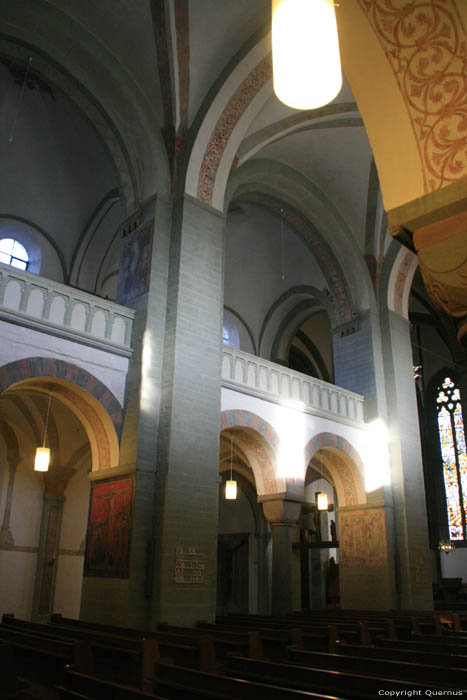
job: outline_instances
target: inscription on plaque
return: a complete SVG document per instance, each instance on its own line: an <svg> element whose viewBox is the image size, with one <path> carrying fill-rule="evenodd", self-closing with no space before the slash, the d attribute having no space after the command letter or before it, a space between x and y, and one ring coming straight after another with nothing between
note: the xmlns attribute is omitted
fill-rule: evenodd
<svg viewBox="0 0 467 700"><path fill-rule="evenodd" d="M176 547L175 558L174 582L177 584L205 584L205 555L197 552L194 547L186 547L181 546Z"/></svg>

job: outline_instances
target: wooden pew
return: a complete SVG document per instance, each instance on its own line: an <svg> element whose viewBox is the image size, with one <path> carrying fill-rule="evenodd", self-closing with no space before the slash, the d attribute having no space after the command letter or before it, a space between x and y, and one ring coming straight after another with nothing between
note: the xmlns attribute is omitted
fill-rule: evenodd
<svg viewBox="0 0 467 700"><path fill-rule="evenodd" d="M167 700L167 697L155 695L150 692L145 691L125 685L116 683L105 679L76 671L71 667L67 667L63 684L55 686L55 690L58 694L59 700Z"/></svg>
<svg viewBox="0 0 467 700"><path fill-rule="evenodd" d="M116 682L133 684L146 690L152 687L154 671L154 663L162 657L181 665L206 671L215 671L217 662L212 637L203 633L195 637L190 637L161 632L150 632L148 637L142 638L136 635L124 636L108 633L104 626L97 625L97 630L88 624L82 627L77 624L69 628L64 625L41 625L9 616L4 616L5 624L47 637L53 636L65 639L83 639L88 641L92 650L93 665L87 670L99 669L101 674Z"/></svg>
<svg viewBox="0 0 467 700"><path fill-rule="evenodd" d="M0 628L0 641L14 648L14 667L16 674L30 680L44 680L54 679L57 683L61 678L66 664L73 664L78 670L87 671L91 666L91 652L89 644L84 641L68 641L42 637L13 629L2 624Z"/></svg>
<svg viewBox="0 0 467 700"><path fill-rule="evenodd" d="M359 700L378 697L378 693L382 688L386 691L407 691L407 682L393 679L382 676L372 676L353 673L294 665L282 663L248 659L234 656L229 659L228 669L230 674L252 681L260 682L267 677L270 683L313 692L326 692L337 695L341 694L348 698L355 698ZM439 687L418 681L410 684L411 690L420 690L423 694L428 690L440 689Z"/></svg>
<svg viewBox="0 0 467 700"><path fill-rule="evenodd" d="M19 619L11 615L4 615L2 619L2 626L12 630L21 631L43 640L48 644L55 641L62 641L70 643L85 643L89 654L85 668L81 663L78 669L90 672L98 668L102 674L123 681L136 684L140 687L152 687L154 671L154 664L160 657L159 647L157 641L153 639L134 639L97 633L87 630L60 628Z"/></svg>
<svg viewBox="0 0 467 700"><path fill-rule="evenodd" d="M265 656L269 658L278 659L283 658L286 653L287 646L291 644L296 646L303 647L303 639L299 628L286 628L262 627L252 624L251 626L241 625L237 627L233 626L206 623L202 622L197 626L211 634L227 633L236 634L248 631L257 633L261 640L261 646ZM317 637L315 641L320 647L324 644L326 649L327 641L327 635L323 637Z"/></svg>
<svg viewBox="0 0 467 700"><path fill-rule="evenodd" d="M438 652L420 651L413 649L400 649L395 645L391 647L367 647L350 645L342 643L337 643L337 653L340 655L361 656L369 660L374 659L384 659L403 662L408 662L437 665L463 669L467 668L467 657L454 655L442 654Z"/></svg>
<svg viewBox="0 0 467 700"><path fill-rule="evenodd" d="M351 643L369 644L377 635L387 634L392 638L396 638L395 632L387 622L383 623L370 625L366 622L357 620L345 621L337 621L332 618L328 620L322 617L313 620L296 618L282 618L253 615L233 615L216 618L216 626L231 629L240 629L244 628L253 629L257 628L278 630L279 629L292 629L300 631L305 650L326 650L333 651L332 640L337 639L345 640Z"/></svg>
<svg viewBox="0 0 467 700"><path fill-rule="evenodd" d="M400 640L396 642L387 639L379 638L376 642L376 646L386 649L395 649L408 651L412 650L422 652L420 651L430 652L438 654L462 656L467 657L467 648L462 645L447 644L442 640L433 639L433 641Z"/></svg>
<svg viewBox="0 0 467 700"><path fill-rule="evenodd" d="M15 668L15 664L14 649L12 645L2 642L0 644L0 692L1 696L8 700L12 699L17 697L21 685L18 680Z"/></svg>
<svg viewBox="0 0 467 700"><path fill-rule="evenodd" d="M420 682L432 684L441 688L446 688L458 689L467 688L467 669L463 669L433 665L430 661L422 662L397 661L384 658L370 658L364 655L356 656L310 652L289 647L287 658L288 663L353 673L364 675L371 675L405 681L412 683Z"/></svg>
<svg viewBox="0 0 467 700"><path fill-rule="evenodd" d="M264 654L261 636L256 630L234 631L213 626L209 629L209 633L213 637L216 655L216 658L223 659L229 654L234 653L251 658L264 658ZM178 635L187 636L191 638L198 638L206 632L202 625L196 628L182 627L175 626L164 623L160 623L158 627L158 631Z"/></svg>
<svg viewBox="0 0 467 700"><path fill-rule="evenodd" d="M347 698L347 695L338 695L331 693L328 688L323 694L313 691L305 691L290 687L273 684L269 678L263 678L261 682L247 680L229 675L210 674L168 665L161 662L158 666L156 675L157 679L155 690L160 693L175 700L190 700L183 693L183 688L188 688L192 691L198 691L202 693L201 697L208 698L223 698L231 700L337 700L343 697ZM174 683L180 687L180 694L174 694Z"/></svg>
<svg viewBox="0 0 467 700"><path fill-rule="evenodd" d="M80 631L78 633L100 634L118 638L132 638L136 640L147 639L153 639L157 640L161 657L168 657L176 664L190 667L209 672L215 670L217 661L212 635L206 631L198 635L194 635L183 632L175 632L161 628L157 631L146 631L66 618L54 613L51 617L51 626L55 628Z"/></svg>

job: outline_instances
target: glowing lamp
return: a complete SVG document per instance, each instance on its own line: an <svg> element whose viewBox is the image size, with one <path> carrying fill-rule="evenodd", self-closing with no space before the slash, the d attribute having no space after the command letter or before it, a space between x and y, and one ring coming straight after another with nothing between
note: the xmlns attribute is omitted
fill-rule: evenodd
<svg viewBox="0 0 467 700"><path fill-rule="evenodd" d="M316 493L317 503L317 507L319 511L327 511L328 509L328 497L326 493L322 492L318 492Z"/></svg>
<svg viewBox="0 0 467 700"><path fill-rule="evenodd" d="M226 480L225 493L225 500L236 500L237 496L237 482L233 478L232 472L233 462L233 441L231 438L230 463L230 480Z"/></svg>
<svg viewBox="0 0 467 700"><path fill-rule="evenodd" d="M47 472L48 470L50 459L50 449L45 447L37 447L36 452L34 466L35 471L43 472Z"/></svg>
<svg viewBox="0 0 467 700"><path fill-rule="evenodd" d="M342 88L342 75L334 0L272 0L272 33L273 83L276 96L284 103L292 108L305 110L318 108L332 101Z"/></svg>
<svg viewBox="0 0 467 700"><path fill-rule="evenodd" d="M442 552L449 554L450 552L455 550L455 546L453 542L449 540L441 540L438 545L438 549Z"/></svg>
<svg viewBox="0 0 467 700"><path fill-rule="evenodd" d="M44 430L43 447L36 447L36 452L34 466L34 470L40 472L47 472L48 470L50 459L50 449L45 447L45 445L47 434L47 429L50 411L51 395L49 394L46 419L45 422Z"/></svg>
<svg viewBox="0 0 467 700"><path fill-rule="evenodd" d="M225 492L225 496L226 500L236 500L237 496L237 482L234 480L228 480L226 481Z"/></svg>

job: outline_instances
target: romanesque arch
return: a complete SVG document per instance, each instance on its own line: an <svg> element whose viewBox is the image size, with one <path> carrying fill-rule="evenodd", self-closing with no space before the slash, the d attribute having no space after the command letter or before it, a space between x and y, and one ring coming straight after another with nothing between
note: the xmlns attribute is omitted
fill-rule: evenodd
<svg viewBox="0 0 467 700"><path fill-rule="evenodd" d="M353 506L366 502L366 496L363 478L364 472L363 462L358 453L346 439L333 433L325 432L313 437L305 447L305 465L313 464L314 468L319 472L322 464L323 475L328 477L335 486L340 506ZM319 460L316 458L319 452Z"/></svg>
<svg viewBox="0 0 467 700"><path fill-rule="evenodd" d="M101 381L85 370L65 361L52 358L34 357L12 362L0 368L0 392L12 392L31 391L52 396L65 405L74 413L87 433L91 449L93 470L108 468L118 464L119 452L118 437L120 433L123 419L122 408L116 398Z"/></svg>
<svg viewBox="0 0 467 700"><path fill-rule="evenodd" d="M255 478L257 494L262 495L276 493L280 490L279 485L280 480L277 476L276 465L279 453L279 436L273 427L257 415L245 410L228 410L221 413L221 428L225 436L234 435L235 439L236 449L241 450L252 469Z"/></svg>

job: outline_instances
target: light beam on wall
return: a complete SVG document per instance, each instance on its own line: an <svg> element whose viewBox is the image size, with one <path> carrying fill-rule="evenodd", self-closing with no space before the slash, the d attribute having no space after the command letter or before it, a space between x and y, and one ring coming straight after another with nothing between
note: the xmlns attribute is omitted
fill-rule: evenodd
<svg viewBox="0 0 467 700"><path fill-rule="evenodd" d="M366 434L365 467L365 488L367 492L374 491L382 486L388 486L391 482L390 462L388 440L388 431L384 422L379 418L368 424Z"/></svg>
<svg viewBox="0 0 467 700"><path fill-rule="evenodd" d="M273 83L276 96L285 104L296 109L315 109L331 102L338 94L342 86L342 76L339 45L334 0L272 0L272 33Z"/></svg>
<svg viewBox="0 0 467 700"><path fill-rule="evenodd" d="M280 439L277 477L288 479L286 478L304 479L306 466L304 453L305 437L305 416L300 411L290 410L287 411L282 407L275 422ZM305 406L300 401L300 405Z"/></svg>

